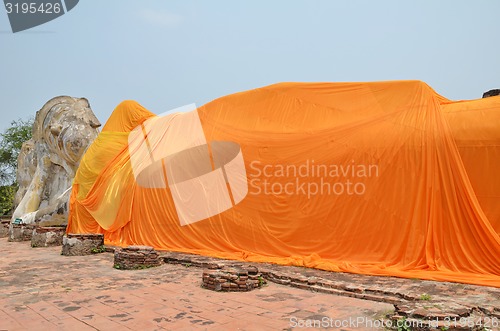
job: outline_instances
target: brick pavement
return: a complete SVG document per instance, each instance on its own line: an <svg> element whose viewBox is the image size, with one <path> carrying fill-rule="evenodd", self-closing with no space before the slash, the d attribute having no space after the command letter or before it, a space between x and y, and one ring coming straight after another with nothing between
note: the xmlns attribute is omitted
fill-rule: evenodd
<svg viewBox="0 0 500 331"><path fill-rule="evenodd" d="M232 293L215 292L200 288L202 269L182 264L167 264L151 269L129 271L112 269L113 255L108 253L79 257L60 256L61 247L31 248L29 242L8 243L6 238L0 238L1 261L0 266L0 330L141 330L283 330L301 327L306 321L328 325L337 330L374 330L365 323L382 318L393 311L393 305L385 303L328 294L316 293L273 283L265 287L250 292ZM352 322L358 319L364 321L355 328L352 323L343 328L334 326L338 323L348 323L350 317Z"/></svg>
<svg viewBox="0 0 500 331"><path fill-rule="evenodd" d="M336 273L312 269L253 263L269 281L269 286L251 292L235 293L219 293L200 288L202 268L219 268L241 263L181 253L161 252L162 258L169 263L153 269L126 271L113 269L113 256L109 253L80 257L60 256L60 247L31 249L28 242L9 243L2 237L0 244L2 255L0 266L0 330L37 330L46 326L53 330L106 330L110 329L139 330L282 330L297 329L307 322L337 330L373 330L382 319L388 323L390 317L404 317L409 321L442 319L435 329L442 329L444 319L488 322L474 327L450 327L449 330L500 330L500 289L463 284ZM347 327L340 327L338 323L347 323ZM352 323L359 319L361 323Z"/></svg>

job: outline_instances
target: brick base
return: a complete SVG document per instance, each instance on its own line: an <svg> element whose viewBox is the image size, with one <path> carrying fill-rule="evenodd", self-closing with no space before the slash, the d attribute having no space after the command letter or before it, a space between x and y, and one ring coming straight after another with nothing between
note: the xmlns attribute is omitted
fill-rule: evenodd
<svg viewBox="0 0 500 331"><path fill-rule="evenodd" d="M9 228L10 220L3 220L1 221L0 222L0 238L5 238L9 236Z"/></svg>
<svg viewBox="0 0 500 331"><path fill-rule="evenodd" d="M100 252L104 244L104 234L68 234L63 237L62 255L69 256L80 256L93 254L96 252Z"/></svg>
<svg viewBox="0 0 500 331"><path fill-rule="evenodd" d="M33 231L31 241L31 247L39 247L60 246L63 244L63 237L66 231L66 227L36 227Z"/></svg>
<svg viewBox="0 0 500 331"><path fill-rule="evenodd" d="M246 267L228 267L217 270L204 270L202 277L202 287L214 291L249 291L260 287L267 283L266 281L256 267L250 266Z"/></svg>
<svg viewBox="0 0 500 331"><path fill-rule="evenodd" d="M14 224L10 223L9 228L8 241L10 242L31 241L31 239L33 231L36 226L35 224Z"/></svg>
<svg viewBox="0 0 500 331"><path fill-rule="evenodd" d="M152 247L146 246L131 246L124 248L116 248L114 254L114 268L122 270L132 270L143 269L147 268L154 267L161 265L161 259L156 251Z"/></svg>

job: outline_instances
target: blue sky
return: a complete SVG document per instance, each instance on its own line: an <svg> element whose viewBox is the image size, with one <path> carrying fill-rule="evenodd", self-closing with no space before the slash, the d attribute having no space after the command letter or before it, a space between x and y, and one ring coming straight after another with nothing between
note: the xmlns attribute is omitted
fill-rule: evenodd
<svg viewBox="0 0 500 331"><path fill-rule="evenodd" d="M4 10L0 8L0 110L2 131L15 119L31 116L49 99L60 94L88 98L94 111L103 125L117 104L124 99L135 99L156 114L190 103L201 105L223 95L283 81L369 81L403 79L419 79L428 83L439 93L451 99L479 99L484 91L500 87L500 44L498 40L500 0L462 1L340 1L302 0L245 1L81 0L74 9L60 18L24 32L12 33Z"/></svg>

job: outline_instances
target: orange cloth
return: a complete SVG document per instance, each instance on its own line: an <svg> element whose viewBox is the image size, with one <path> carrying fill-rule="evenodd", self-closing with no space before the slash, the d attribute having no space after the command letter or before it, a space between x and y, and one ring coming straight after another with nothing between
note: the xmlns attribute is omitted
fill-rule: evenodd
<svg viewBox="0 0 500 331"><path fill-rule="evenodd" d="M484 212L498 234L500 231L500 133L500 97L491 97L483 99L446 104L442 106L446 120L449 124L468 176L474 189L475 193Z"/></svg>
<svg viewBox="0 0 500 331"><path fill-rule="evenodd" d="M68 233L105 233L106 243L123 246L135 244L148 245L161 249L199 254L231 259L311 267L325 270L460 282L500 287L500 173L500 97L471 101L453 102L438 95L425 83L418 81L393 81L369 83L283 83L222 97L197 109L207 141L231 141L240 144L246 168L249 193L238 205L216 216L185 226L180 226L169 188L141 188L134 179L127 142L128 133L136 126L154 115L133 101L124 102L116 108L97 139L83 157L75 179L70 202Z"/></svg>

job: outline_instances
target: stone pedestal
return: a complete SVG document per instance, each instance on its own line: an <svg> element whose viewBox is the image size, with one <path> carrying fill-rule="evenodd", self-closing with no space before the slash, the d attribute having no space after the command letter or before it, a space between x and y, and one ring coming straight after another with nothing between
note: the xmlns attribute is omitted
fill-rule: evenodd
<svg viewBox="0 0 500 331"><path fill-rule="evenodd" d="M10 220L3 220L1 221L0 222L0 238L5 238L9 236L9 230Z"/></svg>
<svg viewBox="0 0 500 331"><path fill-rule="evenodd" d="M204 270L202 277L202 287L208 289L215 291L228 291L226 292L235 291L249 291L260 287L266 284L266 281L256 267L250 266L246 267L231 267L218 270Z"/></svg>
<svg viewBox="0 0 500 331"><path fill-rule="evenodd" d="M31 241L32 234L34 229L37 226L34 224L15 224L11 223L9 226L8 242L12 242Z"/></svg>
<svg viewBox="0 0 500 331"><path fill-rule="evenodd" d="M60 246L63 244L63 237L66 231L66 227L36 227L33 231L31 241L31 247L39 247Z"/></svg>
<svg viewBox="0 0 500 331"><path fill-rule="evenodd" d="M72 234L70 233L63 237L62 250L62 255L69 256L80 256L93 254L99 252L101 252L104 244L104 234Z"/></svg>
<svg viewBox="0 0 500 331"><path fill-rule="evenodd" d="M131 270L143 269L153 267L159 266L161 264L161 260L158 254L152 247L146 246L131 246L124 248L116 248L114 255L114 268L118 269Z"/></svg>

